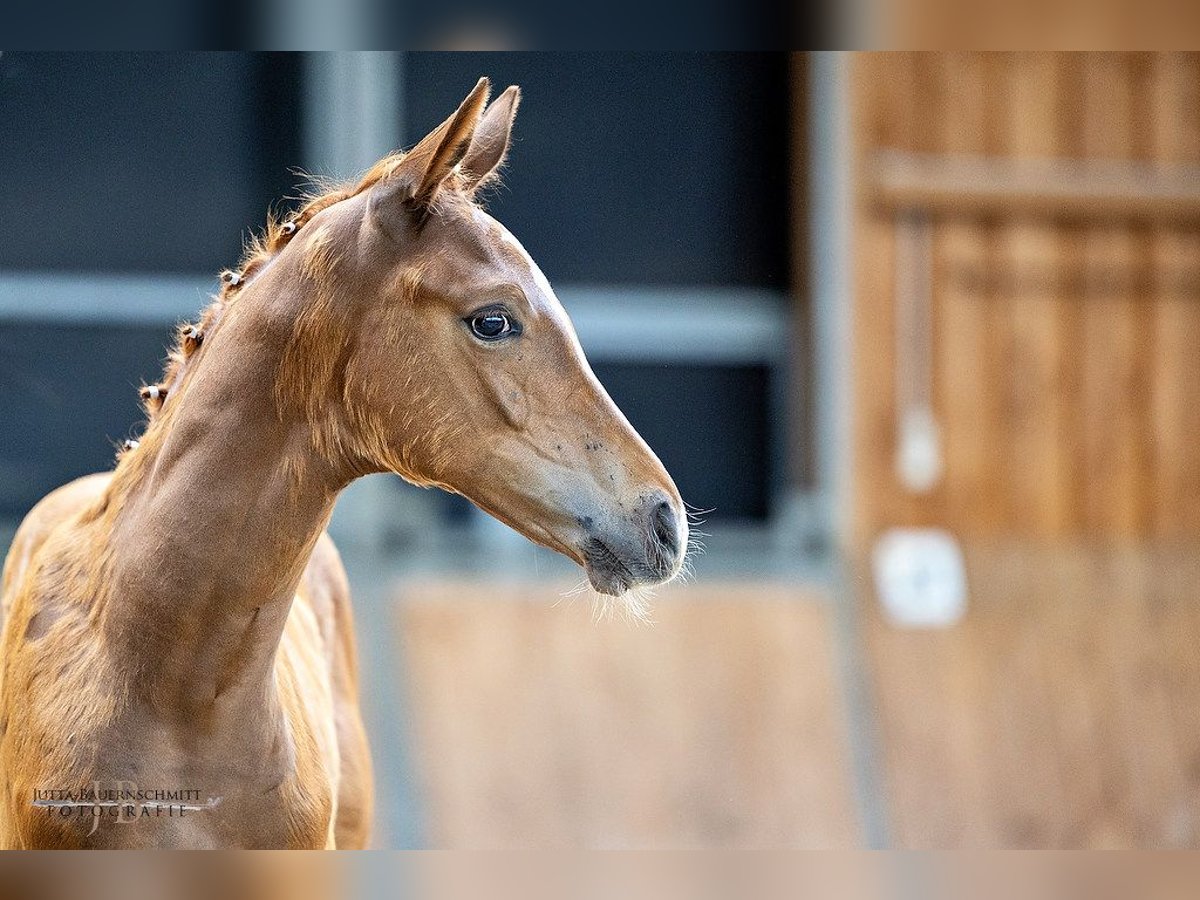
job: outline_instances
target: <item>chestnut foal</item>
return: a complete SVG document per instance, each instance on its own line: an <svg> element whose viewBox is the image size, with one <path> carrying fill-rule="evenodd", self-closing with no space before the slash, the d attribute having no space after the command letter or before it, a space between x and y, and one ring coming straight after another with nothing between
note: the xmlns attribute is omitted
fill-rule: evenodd
<svg viewBox="0 0 1200 900"><path fill-rule="evenodd" d="M8 847L362 847L369 839L372 803L371 766L357 701L358 681L347 580L325 529L338 491L360 475L390 470L415 483L458 492L532 539L577 560L598 592L618 595L677 575L688 533L683 506L671 478L596 381L550 284L519 243L472 199L503 162L520 93L511 86L489 106L483 78L454 114L408 153L384 158L358 184L319 195L286 222L272 222L197 325L184 328L163 382L142 390L152 416L143 439L123 452L114 472L82 478L50 494L26 517L10 549L3 576L3 643L0 654L0 843Z"/></svg>

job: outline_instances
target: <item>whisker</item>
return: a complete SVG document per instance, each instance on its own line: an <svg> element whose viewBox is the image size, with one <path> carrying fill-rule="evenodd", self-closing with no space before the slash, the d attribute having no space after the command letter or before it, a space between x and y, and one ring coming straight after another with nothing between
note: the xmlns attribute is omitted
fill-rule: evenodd
<svg viewBox="0 0 1200 900"><path fill-rule="evenodd" d="M651 612L654 593L653 589L646 587L634 587L618 596L603 594L591 587L590 582L585 579L573 588L562 593L555 605L565 600L572 601L582 594L588 594L591 601L593 623L612 621L619 615L625 622L640 625L654 624Z"/></svg>
<svg viewBox="0 0 1200 900"><path fill-rule="evenodd" d="M553 606L557 606L566 601L572 601L585 592L589 586L589 581L585 578L570 588L560 591L559 597Z"/></svg>
<svg viewBox="0 0 1200 900"><path fill-rule="evenodd" d="M628 590L609 605L620 608L626 621L636 624L653 624L651 613L651 602L654 595L653 589L646 587L636 587Z"/></svg>
<svg viewBox="0 0 1200 900"><path fill-rule="evenodd" d="M716 511L716 507L708 508L700 508L684 501L685 513L685 517L690 527L691 526L703 524L708 520L705 517Z"/></svg>

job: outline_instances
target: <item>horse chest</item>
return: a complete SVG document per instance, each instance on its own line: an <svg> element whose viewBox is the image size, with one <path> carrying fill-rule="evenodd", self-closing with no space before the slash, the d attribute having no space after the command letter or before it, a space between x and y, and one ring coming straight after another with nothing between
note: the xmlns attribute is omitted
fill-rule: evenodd
<svg viewBox="0 0 1200 900"><path fill-rule="evenodd" d="M23 801L12 807L10 845L98 848L169 847L321 848L327 845L335 810L333 784L282 739L271 742L285 752L237 747L223 741L183 740L143 721L124 720L98 733L77 738L78 753L60 757L54 766L41 769L20 791Z"/></svg>

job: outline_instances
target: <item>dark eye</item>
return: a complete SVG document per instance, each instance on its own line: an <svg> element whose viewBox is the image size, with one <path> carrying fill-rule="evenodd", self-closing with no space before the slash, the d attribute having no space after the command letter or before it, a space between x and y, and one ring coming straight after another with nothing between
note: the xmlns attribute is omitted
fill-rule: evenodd
<svg viewBox="0 0 1200 900"><path fill-rule="evenodd" d="M519 332L517 325L507 313L501 310L489 310L474 315L468 320L472 331L478 338L487 341L494 341Z"/></svg>

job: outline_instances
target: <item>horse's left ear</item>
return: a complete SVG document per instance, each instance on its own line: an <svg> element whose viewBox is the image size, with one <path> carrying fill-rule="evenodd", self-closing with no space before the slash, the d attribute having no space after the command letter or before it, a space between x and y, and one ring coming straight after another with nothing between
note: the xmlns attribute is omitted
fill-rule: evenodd
<svg viewBox="0 0 1200 900"><path fill-rule="evenodd" d="M513 123L520 101L520 89L515 85L507 88L486 110L476 129L469 148L460 165L466 190L473 192L486 184L502 165L509 147Z"/></svg>
<svg viewBox="0 0 1200 900"><path fill-rule="evenodd" d="M422 139L404 158L372 197L372 206L389 207L398 200L408 207L425 215L441 185L463 160L469 150L487 100L490 87L489 80L485 77L480 79L453 115Z"/></svg>

